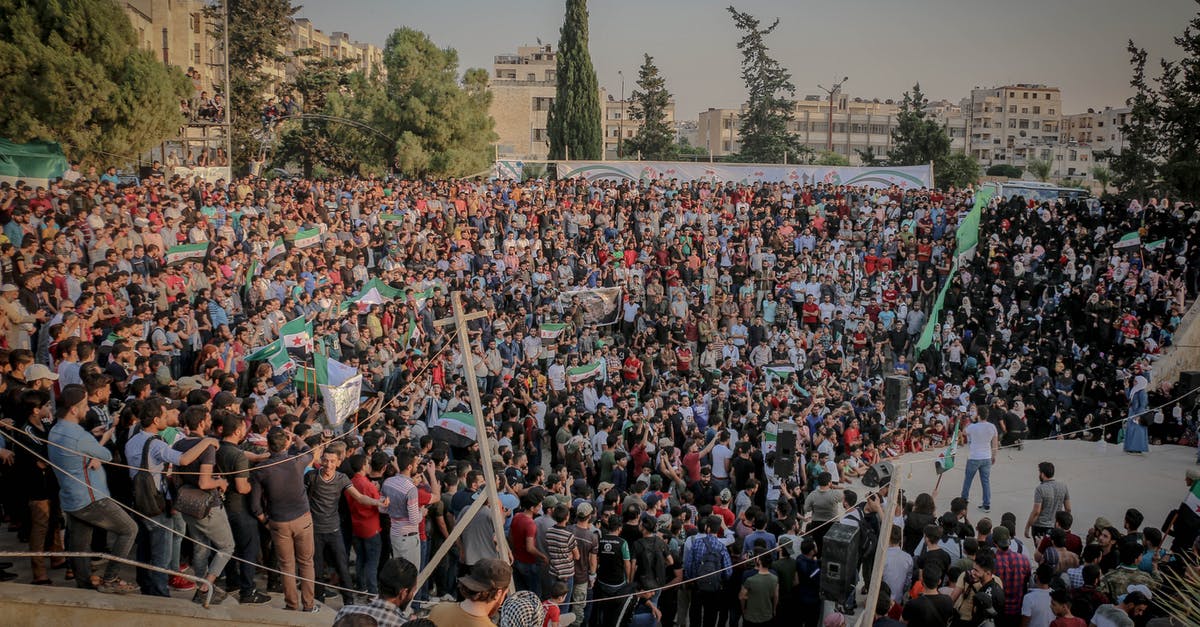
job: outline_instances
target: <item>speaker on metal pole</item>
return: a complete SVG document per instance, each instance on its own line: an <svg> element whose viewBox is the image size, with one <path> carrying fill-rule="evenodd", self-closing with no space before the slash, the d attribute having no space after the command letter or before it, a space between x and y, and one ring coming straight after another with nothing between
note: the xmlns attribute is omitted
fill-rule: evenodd
<svg viewBox="0 0 1200 627"><path fill-rule="evenodd" d="M1176 391L1176 395L1188 394L1180 402L1185 412L1192 412L1200 401L1200 391L1196 391L1196 388L1200 388L1200 371L1186 371L1180 373Z"/></svg>
<svg viewBox="0 0 1200 627"><path fill-rule="evenodd" d="M860 561L861 535L859 526L839 523L832 525L823 538L821 549L820 591L823 598L840 604L848 598L853 591Z"/></svg>
<svg viewBox="0 0 1200 627"><path fill-rule="evenodd" d="M795 474L796 460L797 426L790 423L780 423L778 427L773 470L776 476L783 478Z"/></svg>
<svg viewBox="0 0 1200 627"><path fill-rule="evenodd" d="M883 461L871 466L862 478L862 482L865 487L872 488L880 488L889 485L894 472L894 467L891 462Z"/></svg>
<svg viewBox="0 0 1200 627"><path fill-rule="evenodd" d="M890 420L895 420L907 413L908 409L908 392L910 380L907 376L894 375L884 378L884 407L886 417Z"/></svg>

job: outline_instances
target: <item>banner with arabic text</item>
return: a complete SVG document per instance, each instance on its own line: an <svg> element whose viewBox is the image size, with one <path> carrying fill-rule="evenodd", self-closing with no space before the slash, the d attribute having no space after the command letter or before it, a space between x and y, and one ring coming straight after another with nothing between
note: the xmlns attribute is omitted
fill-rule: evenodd
<svg viewBox="0 0 1200 627"><path fill-rule="evenodd" d="M729 182L745 184L760 182L780 182L804 185L821 183L864 186L874 188L887 188L894 185L906 188L932 187L933 174L931 165L892 167L863 167L841 166L726 164L710 163L639 161L560 161L556 163L558 180L581 177L591 180L627 180L637 182L646 182L662 179L685 181Z"/></svg>

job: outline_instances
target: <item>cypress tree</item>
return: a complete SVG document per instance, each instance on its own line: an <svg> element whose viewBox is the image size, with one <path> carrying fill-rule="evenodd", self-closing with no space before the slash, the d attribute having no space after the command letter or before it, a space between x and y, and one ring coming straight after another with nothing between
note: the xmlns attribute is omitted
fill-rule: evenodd
<svg viewBox="0 0 1200 627"><path fill-rule="evenodd" d="M588 14L586 0L567 0L564 22L560 32L556 71L556 97L549 113L547 128L550 140L549 158L554 159L566 159L594 160L601 158L602 148L601 111L597 79L588 48Z"/></svg>

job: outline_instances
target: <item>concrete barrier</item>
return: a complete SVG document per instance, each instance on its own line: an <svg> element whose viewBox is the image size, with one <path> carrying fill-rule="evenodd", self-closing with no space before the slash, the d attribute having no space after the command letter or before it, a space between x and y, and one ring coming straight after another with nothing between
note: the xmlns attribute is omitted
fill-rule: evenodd
<svg viewBox="0 0 1200 627"><path fill-rule="evenodd" d="M73 588L0 583L0 624L8 627L85 625L89 627L160 627L164 625L185 624L198 627L227 627L234 625L325 627L332 624L336 611L324 605L319 613L308 614L261 606L240 606L233 599L207 609L187 601L138 595L111 595Z"/></svg>
<svg viewBox="0 0 1200 627"><path fill-rule="evenodd" d="M1155 390L1164 384L1174 385L1177 381L1180 373L1185 371L1200 370L1200 348L1196 348L1200 343L1200 298L1190 305L1173 337L1173 345L1167 348L1153 366L1150 379L1150 387ZM1176 390L1175 395L1186 390Z"/></svg>

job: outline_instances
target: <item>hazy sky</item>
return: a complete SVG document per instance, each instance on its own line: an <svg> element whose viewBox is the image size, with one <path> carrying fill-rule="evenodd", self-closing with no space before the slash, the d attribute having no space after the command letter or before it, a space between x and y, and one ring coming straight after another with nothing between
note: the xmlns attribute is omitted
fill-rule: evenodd
<svg viewBox="0 0 1200 627"><path fill-rule="evenodd" d="M959 100L974 87L1016 82L1052 84L1061 87L1065 112L1122 105L1129 92L1128 38L1149 49L1152 59L1180 54L1171 37L1179 34L1198 8L1193 0L901 0L847 0L819 2L776 0L738 0L736 6L768 21L779 16L781 24L768 41L777 59L792 72L798 96L820 93L816 86L849 75L845 90L850 96L897 98L917 80L929 98ZM691 120L704 108L738 106L745 94L739 75L738 35L723 3L710 0L593 0L590 4L590 50L601 86L619 96L619 70L624 71L626 93L632 92L643 52L653 55L677 101L676 119ZM393 28L407 26L427 32L439 46L457 48L463 66L492 68L493 55L516 51L518 44L557 43L565 0L432 0L308 0L298 15L312 19L324 32L346 31L355 39L382 45Z"/></svg>

